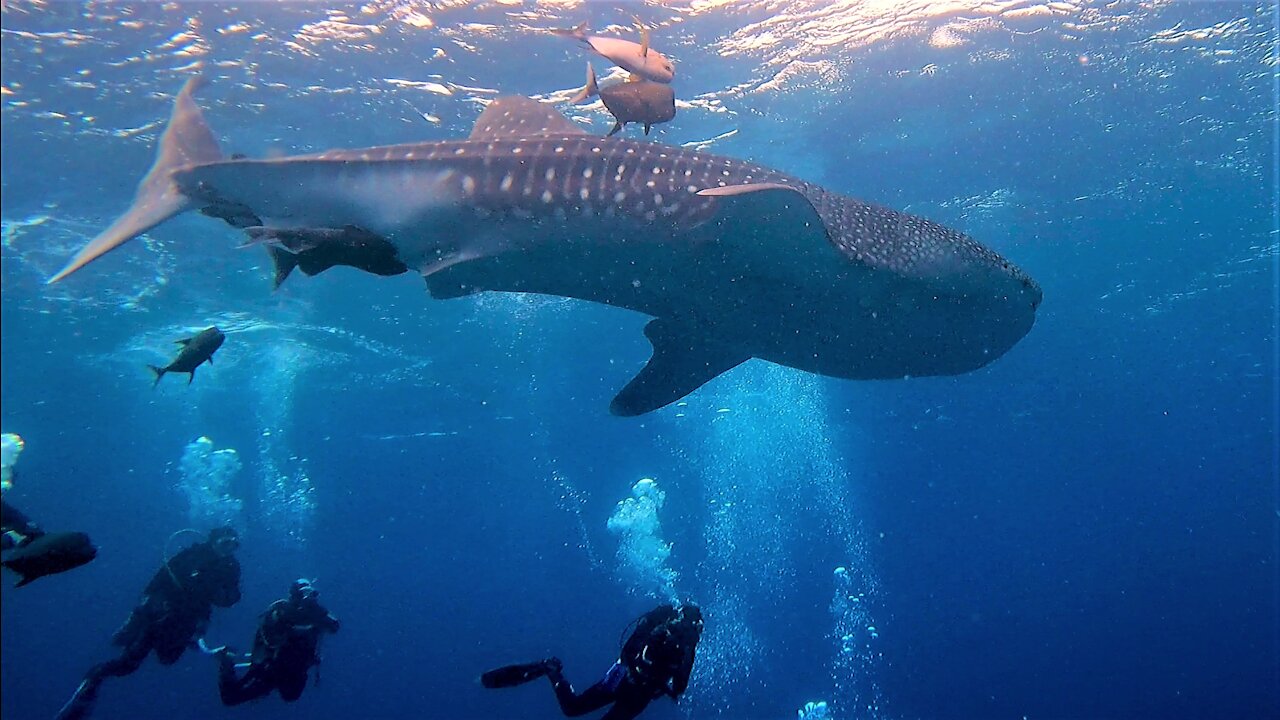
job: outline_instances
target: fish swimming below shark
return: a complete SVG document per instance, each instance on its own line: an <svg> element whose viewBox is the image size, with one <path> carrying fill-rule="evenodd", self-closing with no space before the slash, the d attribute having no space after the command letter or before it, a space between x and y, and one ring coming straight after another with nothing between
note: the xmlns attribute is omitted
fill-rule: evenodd
<svg viewBox="0 0 1280 720"><path fill-rule="evenodd" d="M550 107L526 98L505 97L488 104L467 139L345 150L267 159L224 159L192 95L199 82L193 78L178 95L155 160L127 212L83 248L50 282L60 281L102 255L182 212L200 210L266 236L305 238L299 252L322 253L328 240L396 254L388 275L402 266L422 273L433 298L456 298L484 291L535 293L593 301L650 315L645 333L654 348L651 359L611 402L615 415L639 416L680 399L751 357L839 379L879 379L962 374L985 366L1011 349L1032 327L1042 296L1038 285L1014 265L970 237L936 223L847 197L757 164L659 144L590 136ZM361 266L362 258L336 253L325 262Z"/></svg>

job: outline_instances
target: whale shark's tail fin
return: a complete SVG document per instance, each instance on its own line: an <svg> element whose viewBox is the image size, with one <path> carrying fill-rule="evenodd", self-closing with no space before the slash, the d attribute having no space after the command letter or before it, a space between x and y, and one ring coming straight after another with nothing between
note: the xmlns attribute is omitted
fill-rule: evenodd
<svg viewBox="0 0 1280 720"><path fill-rule="evenodd" d="M57 282L96 259L170 218L193 207L194 203L173 184L173 171L189 165L216 161L223 158L217 143L192 95L206 82L198 75L188 80L177 97L168 124L160 139L156 161L139 186L130 208L109 227L81 249L67 265L46 282Z"/></svg>

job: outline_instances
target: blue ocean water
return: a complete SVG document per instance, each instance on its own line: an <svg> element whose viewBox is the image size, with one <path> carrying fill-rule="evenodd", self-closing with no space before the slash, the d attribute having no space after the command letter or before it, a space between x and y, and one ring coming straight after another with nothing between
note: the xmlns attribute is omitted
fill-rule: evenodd
<svg viewBox="0 0 1280 720"><path fill-rule="evenodd" d="M295 703L221 708L211 661L197 653L105 684L95 718L559 718L546 685L486 692L475 678L492 666L557 654L579 687L608 669L625 625L669 592L704 606L708 625L688 695L652 704L645 718L792 718L809 702L826 701L832 718L1256 718L1280 716L1280 583L1278 569L1276 5L1226 2L1044 3L625 2L82 3L6 1L3 11L3 281L0 425L27 441L8 499L49 529L84 529L101 548L93 564L3 594L0 709L6 718L52 717L87 668L112 652L108 640L163 559L218 516L243 529L244 601L215 615L209 640L248 646L258 614L298 576L317 576L323 600L344 625L325 645L321 681ZM673 406L639 418L609 417L608 402L649 357L641 315L564 299L491 294L434 302L416 277L379 278L340 268L272 290L268 259L217 220L184 215L53 287L43 282L129 203L181 81L199 68L212 80L199 99L225 150L259 156L463 137L485 102L502 93L566 99L583 77L584 52L546 30L589 21L596 32L634 37L633 14L653 29L653 44L676 61L679 114L651 138L771 165L838 191L960 228L1020 265L1044 287L1033 331L992 366L962 376L869 382L832 380L751 360ZM152 386L146 364L166 361L174 340L214 323L229 334L212 367ZM596 105L569 114L600 135L613 123Z"/></svg>

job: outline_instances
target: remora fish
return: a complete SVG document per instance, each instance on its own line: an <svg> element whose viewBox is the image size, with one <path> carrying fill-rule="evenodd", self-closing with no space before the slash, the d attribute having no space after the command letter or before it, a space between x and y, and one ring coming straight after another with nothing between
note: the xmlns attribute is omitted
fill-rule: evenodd
<svg viewBox="0 0 1280 720"><path fill-rule="evenodd" d="M594 52L626 70L645 79L660 83L671 83L674 77L674 67L672 62L660 53L650 47L648 30L641 27L642 42L638 43L617 38L590 35L586 33L587 23L583 22L571 30L554 30L556 34L576 39Z"/></svg>
<svg viewBox="0 0 1280 720"><path fill-rule="evenodd" d="M674 118L676 111L674 90L668 85L648 81L624 82L599 88L593 68L589 62L587 68L587 80L584 87L569 103L576 104L598 94L605 107L615 118L615 125L606 136L610 137L622 130L627 123L638 122L643 124L645 136L649 134L652 125L666 122Z"/></svg>
<svg viewBox="0 0 1280 720"><path fill-rule="evenodd" d="M49 281L56 281L178 213L221 203L243 205L268 227L360 228L392 243L400 262L423 273L433 298L454 298L486 290L537 293L590 300L654 316L644 330L655 351L646 366L613 400L610 410L619 415L639 415L671 403L751 357L829 376L857 379L959 374L985 366L1006 352L1031 329L1042 291L1025 273L969 237L931 221L855 200L759 165L658 144L590 136L547 106L525 98L497 99L482 112L469 138L258 160L223 160L188 86L179 95L156 160L129 209Z"/></svg>
<svg viewBox="0 0 1280 720"><path fill-rule="evenodd" d="M64 572L86 564L96 558L97 550L86 533L80 532L45 533L25 545L11 552L3 562L4 567L21 576L15 587L22 587L44 576Z"/></svg>
<svg viewBox="0 0 1280 720"><path fill-rule="evenodd" d="M196 368L205 362L213 364L213 354L225 342L225 335L216 327L210 327L189 338L181 339L175 342L183 346L174 360L167 367L148 366L155 375L156 386L165 373L172 372L189 372L189 384L193 381Z"/></svg>
<svg viewBox="0 0 1280 720"><path fill-rule="evenodd" d="M409 268L399 261L395 247L380 237L356 227L283 229L257 226L244 228L251 239L245 246L262 243L267 245L274 267L274 287L278 288L296 266L309 276L313 276L335 266L342 265L354 267L376 275L391 276L407 272Z"/></svg>

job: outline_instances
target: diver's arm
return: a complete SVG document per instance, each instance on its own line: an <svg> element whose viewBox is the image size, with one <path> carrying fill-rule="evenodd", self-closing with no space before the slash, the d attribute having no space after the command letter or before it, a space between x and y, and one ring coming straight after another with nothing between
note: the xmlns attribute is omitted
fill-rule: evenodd
<svg viewBox="0 0 1280 720"><path fill-rule="evenodd" d="M677 698L684 693L687 689L691 674L696 652L696 645L690 645L684 649L681 665L676 671L673 676L668 694L672 697L673 700Z"/></svg>
<svg viewBox="0 0 1280 720"><path fill-rule="evenodd" d="M337 633L340 628L340 621L331 613L326 612L321 622L322 627L323 627L331 633Z"/></svg>

